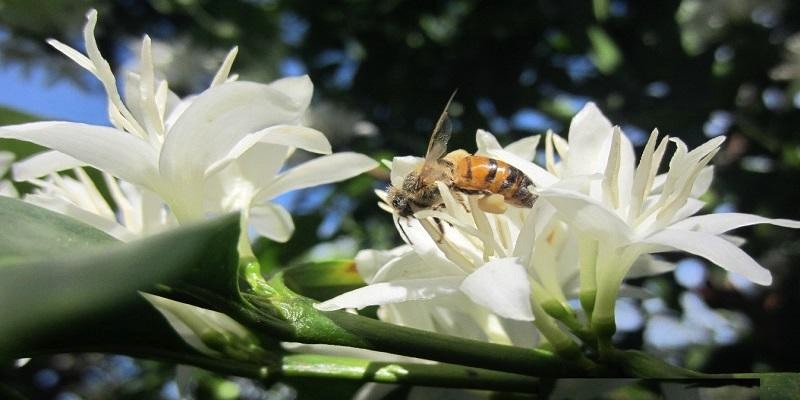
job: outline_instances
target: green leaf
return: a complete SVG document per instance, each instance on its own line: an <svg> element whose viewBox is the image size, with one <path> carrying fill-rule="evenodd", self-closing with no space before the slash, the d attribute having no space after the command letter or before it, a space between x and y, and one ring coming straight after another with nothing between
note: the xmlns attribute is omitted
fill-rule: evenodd
<svg viewBox="0 0 800 400"><path fill-rule="evenodd" d="M23 262L52 258L68 253L83 251L117 242L114 238L95 228L63 215L12 198L0 197L0 245L0 268L6 265L17 264Z"/></svg>
<svg viewBox="0 0 800 400"><path fill-rule="evenodd" d="M760 379L760 399L772 400L785 399L789 400L794 399L800 399L800 373L742 373L733 375L738 379Z"/></svg>
<svg viewBox="0 0 800 400"><path fill-rule="evenodd" d="M69 218L13 199L0 199L2 241L10 239L16 231L19 237L13 240L21 247L17 250L3 242L2 254L10 253L0 269L0 344L0 354L21 347L36 334L45 333L51 327L105 310L138 297L137 291L151 287L157 283L165 283L184 275L199 275L211 269L226 267L219 262L236 262L230 255L235 252L239 226L238 215L232 215L170 231L141 240L125 244L117 242L91 227Z"/></svg>
<svg viewBox="0 0 800 400"><path fill-rule="evenodd" d="M357 272L354 261L350 260L336 260L324 262L306 263L286 269L283 273L284 282L292 291L314 299L322 301L361 287L365 284L362 278Z"/></svg>

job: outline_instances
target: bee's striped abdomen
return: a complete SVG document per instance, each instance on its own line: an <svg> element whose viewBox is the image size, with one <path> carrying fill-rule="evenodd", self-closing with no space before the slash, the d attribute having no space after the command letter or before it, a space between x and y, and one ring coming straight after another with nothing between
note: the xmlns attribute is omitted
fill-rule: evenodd
<svg viewBox="0 0 800 400"><path fill-rule="evenodd" d="M520 207L532 207L537 196L527 189L533 183L520 170L502 161L482 156L466 156L458 161L455 167L454 180L454 188L467 192L496 193L502 195L507 203Z"/></svg>

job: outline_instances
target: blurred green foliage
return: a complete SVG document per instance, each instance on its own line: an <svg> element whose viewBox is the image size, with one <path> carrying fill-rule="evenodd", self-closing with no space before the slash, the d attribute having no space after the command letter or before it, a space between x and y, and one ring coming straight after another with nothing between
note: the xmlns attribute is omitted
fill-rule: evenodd
<svg viewBox="0 0 800 400"><path fill-rule="evenodd" d="M147 32L175 56L156 60L176 91L186 94L203 88L226 49L238 44L240 53L234 68L245 79L266 81L286 74L309 73L316 86L312 124L328 134L336 150L356 150L379 158L422 153L435 118L452 89L460 88L453 110L456 131L450 147L474 150L474 130L489 129L504 143L551 128L565 135L572 115L590 99L641 145L652 127L694 146L719 133L729 136L723 152L716 158L716 178L706 211L721 207L768 216L800 219L800 3L787 0L694 0L650 2L596 0L592 2L455 0L449 1L344 0L335 2L171 0L131 1L66 1L33 2L0 0L1 62L48 68L54 80L65 78L96 91L79 69L43 43L50 36L77 45L84 11L93 6L100 11L98 42L116 68L123 65L130 41ZM747 294L736 289L715 269L698 292L711 307L742 311L751 321L752 333L741 342L718 348L697 346L682 360L707 371L753 370L800 371L800 348L785 346L800 335L800 243L797 232L769 227L737 232L748 239L745 249L774 273L775 283L767 290ZM327 188L303 191L285 198L295 216L296 235L283 246L261 240L256 247L262 263L273 268L333 256L351 257L358 248L389 248L401 242L388 216L375 206L374 188L385 188L387 176L365 176ZM657 278L667 305L676 311L682 289L671 275ZM619 336L623 346L640 349L644 341L641 331ZM1 123L20 123L31 118L0 107ZM4 142L0 145L24 156L36 149Z"/></svg>

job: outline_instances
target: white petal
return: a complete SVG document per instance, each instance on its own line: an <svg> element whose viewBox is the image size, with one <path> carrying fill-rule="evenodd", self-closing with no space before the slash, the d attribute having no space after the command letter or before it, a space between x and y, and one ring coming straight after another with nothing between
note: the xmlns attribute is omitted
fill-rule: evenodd
<svg viewBox="0 0 800 400"><path fill-rule="evenodd" d="M490 151L495 150L499 150L503 148L499 143L494 135L487 131L479 129L476 133L476 138L477 150L476 154L486 156L490 156Z"/></svg>
<svg viewBox="0 0 800 400"><path fill-rule="evenodd" d="M307 74L302 76L294 77L289 77L277 80L269 84L269 86L282 92L291 98L294 103L295 107L302 109L306 109L309 105L311 101L313 93L313 83Z"/></svg>
<svg viewBox="0 0 800 400"><path fill-rule="evenodd" d="M212 163L205 171L205 175L208 176L218 171L259 143L279 145L287 147L299 148L311 152L321 154L331 154L331 145L323 133L313 129L301 126L293 125L276 125L245 136L231 148L229 152L220 159ZM280 158L281 164L284 158Z"/></svg>
<svg viewBox="0 0 800 400"><path fill-rule="evenodd" d="M11 152L5 151L0 151L0 177L4 176L15 158L15 154Z"/></svg>
<svg viewBox="0 0 800 400"><path fill-rule="evenodd" d="M385 263L376 273L371 281L369 281L370 284L403 280L434 278L441 275L436 269L428 266L418 254L410 251Z"/></svg>
<svg viewBox="0 0 800 400"><path fill-rule="evenodd" d="M405 156L401 157L393 157L390 168L390 181L392 186L401 187L406 176L422 163L423 159L419 157L411 156Z"/></svg>
<svg viewBox="0 0 800 400"><path fill-rule="evenodd" d="M265 134L261 137L260 142L265 143L277 144L302 149L313 153L322 154L331 154L331 145L327 138L323 133L311 128L300 126L283 125L267 128Z"/></svg>
<svg viewBox="0 0 800 400"><path fill-rule="evenodd" d="M536 135L520 139L512 143L505 147L505 150L514 154L525 160L532 161L536 154L537 147L540 141L540 135Z"/></svg>
<svg viewBox="0 0 800 400"><path fill-rule="evenodd" d="M251 82L231 82L211 88L195 98L170 129L164 141L159 161L161 173L169 175L174 182L199 180L198 173L204 173L207 169L230 153L238 143L253 133L265 128L276 125L297 123L305 110L304 106L297 105L295 99L269 85L265 85Z"/></svg>
<svg viewBox="0 0 800 400"><path fill-rule="evenodd" d="M270 199L284 192L340 181L353 177L377 167L378 163L372 159L362 154L349 152L342 152L314 159L299 165L278 176L271 185L264 189L258 194L258 198L265 198Z"/></svg>
<svg viewBox="0 0 800 400"><path fill-rule="evenodd" d="M157 156L155 150L146 142L132 135L112 128L77 123L57 122L40 122L0 127L0 137L17 139L32 142L56 150L127 181L151 188L157 184Z"/></svg>
<svg viewBox="0 0 800 400"><path fill-rule="evenodd" d="M472 301L485 307L501 317L517 320L530 321L534 320L530 302L531 289L527 272L523 266L517 263L515 258L500 258L491 261L475 271L466 278L461 285L461 289Z"/></svg>
<svg viewBox="0 0 800 400"><path fill-rule="evenodd" d="M643 254L634 262L626 276L627 279L631 279L656 275L674 270L675 268L675 264L670 262L659 259L648 254Z"/></svg>
<svg viewBox="0 0 800 400"><path fill-rule="evenodd" d="M214 311L179 302L166 298L145 293L140 294L165 317L167 321L183 340L197 350L206 354L218 356L218 352L206 346L203 340L207 340L207 335L220 336L240 341L239 346L256 343L256 339L252 335L244 326L227 315Z"/></svg>
<svg viewBox="0 0 800 400"><path fill-rule="evenodd" d="M249 222L257 233L272 240L282 243L288 241L295 229L291 215L284 207L274 203L266 203L255 206L250 209Z"/></svg>
<svg viewBox="0 0 800 400"><path fill-rule="evenodd" d="M24 201L39 206L70 217L92 226L107 233L112 236L124 242L130 241L137 238L135 234L114 220L109 219L81 208L63 199L37 194L30 194L25 196Z"/></svg>
<svg viewBox="0 0 800 400"><path fill-rule="evenodd" d="M701 232L668 229L655 233L641 242L652 244L668 246L674 249L688 252L703 257L725 269L739 274L758 284L769 285L772 281L771 273L761 266L746 253L728 241L715 235Z"/></svg>
<svg viewBox="0 0 800 400"><path fill-rule="evenodd" d="M324 311L329 311L347 308L355 308L359 309L373 305L382 305L410 301L431 299L437 296L456 293L463 277L444 277L429 279L418 279L379 283L366 286L343 294L322 303L316 304L315 308Z"/></svg>
<svg viewBox="0 0 800 400"><path fill-rule="evenodd" d="M671 229L677 229L702 232L712 234L720 234L741 227L759 224L770 224L790 228L800 229L800 221L785 219L773 219L762 217L757 215L741 213L719 213L697 216L685 219L670 226Z"/></svg>
<svg viewBox="0 0 800 400"><path fill-rule="evenodd" d="M383 266L392 260L403 255L411 251L411 247L403 245L391 250L374 250L372 249L362 250L358 252L354 260L356 264L356 268L360 276L368 283L372 283L375 275L379 270Z"/></svg>
<svg viewBox="0 0 800 400"><path fill-rule="evenodd" d="M238 46L234 46L228 53L225 58L223 62L211 82L210 87L214 87L223 83L227 80L232 65L238 52Z"/></svg>
<svg viewBox="0 0 800 400"><path fill-rule="evenodd" d="M53 172L57 172L86 165L83 162L63 153L56 151L47 151L38 153L18 162L13 164L13 176L15 181L25 181L47 175Z"/></svg>
<svg viewBox="0 0 800 400"><path fill-rule="evenodd" d="M599 239L607 240L619 244L628 242L634 233L624 220L611 210L607 209L595 199L576 192L557 189L546 189L539 192L541 197L554 207L566 222L580 231Z"/></svg>
<svg viewBox="0 0 800 400"><path fill-rule="evenodd" d="M0 180L0 196L3 196L15 198L19 197L19 193L15 187L10 181L4 180Z"/></svg>
<svg viewBox="0 0 800 400"><path fill-rule="evenodd" d="M698 198L707 192L710 187L713 180L714 174L714 166L705 166L701 171L699 175L695 181L691 190L691 196L697 198Z"/></svg>
<svg viewBox="0 0 800 400"><path fill-rule="evenodd" d="M569 156L565 162L564 176L579 175L590 175L596 173L602 173L608 154L608 148L612 133L612 125L593 102L588 102L573 118L570 125L568 139L570 147Z"/></svg>

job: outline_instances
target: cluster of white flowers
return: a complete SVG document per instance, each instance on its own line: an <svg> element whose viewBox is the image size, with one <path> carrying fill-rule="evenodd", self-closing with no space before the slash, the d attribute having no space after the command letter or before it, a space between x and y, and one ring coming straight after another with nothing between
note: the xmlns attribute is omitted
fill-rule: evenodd
<svg viewBox="0 0 800 400"><path fill-rule="evenodd" d="M494 331L488 319L473 310L477 307L496 317L502 327L511 321L532 321L547 340L557 346L568 339L550 316L570 312L569 299L579 298L587 317L599 333L608 334L614 330L614 304L619 295L635 296L644 294L623 284L625 279L670 271L675 265L654 258L651 254L670 251L684 251L701 257L764 286L771 283L771 275L723 233L742 226L765 223L800 229L800 222L735 213L694 216L705 204L698 198L709 189L714 169L708 165L725 138L717 137L690 151L681 140L652 133L637 166L632 144L619 127L614 127L593 103L589 103L572 119L567 140L549 131L545 137L545 168L532 163L540 136L526 138L503 148L488 131L477 131L477 153L504 161L524 172L536 184L540 199L531 209L509 207L503 214L487 214L478 207L476 196L468 196L440 185L444 208L417 212L414 218L397 220L409 244L390 251L362 250L357 259L358 270L369 285L321 303L318 308L326 310L382 305L382 314L392 321L429 329L448 324L465 324L451 315L454 313L480 324L484 333ZM417 157L397 157L391 162L392 184L399 186L403 178L422 161ZM670 142L676 145L666 173L657 174ZM428 301L430 312L407 307L409 301ZM525 340L515 334L512 341ZM384 191L377 194L385 201Z"/></svg>
<svg viewBox="0 0 800 400"><path fill-rule="evenodd" d="M232 211L241 211L244 228L251 227L259 234L277 241L287 241L295 228L288 210L271 201L284 192L347 179L377 166L371 158L355 153L331 154L331 146L324 134L300 124L312 98L313 86L308 76L281 79L269 84L241 81L229 73L238 49L230 51L206 91L181 99L169 89L168 81L158 79L153 66L152 44L149 36L143 38L138 72L127 72L122 96L109 64L101 55L94 36L98 13L90 10L83 33L87 55L55 40L48 40L51 45L91 73L102 83L107 95L110 127L68 122L40 122L0 127L0 137L29 141L52 149L12 165L13 179L33 183L38 190L25 196L25 200L71 216L105 231L122 240L128 240L181 224ZM102 172L114 206L106 201L84 171L83 166L91 166ZM283 164L296 149L326 155L283 171ZM74 178L60 172L73 170Z"/></svg>

